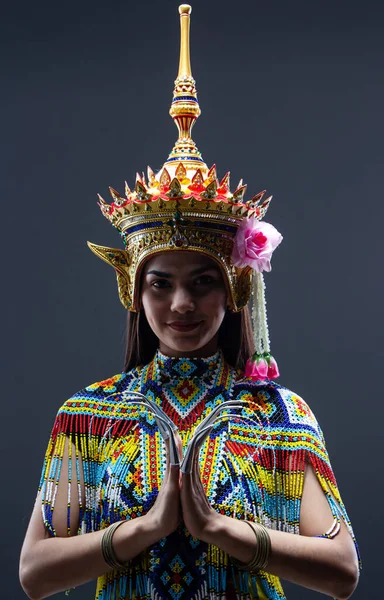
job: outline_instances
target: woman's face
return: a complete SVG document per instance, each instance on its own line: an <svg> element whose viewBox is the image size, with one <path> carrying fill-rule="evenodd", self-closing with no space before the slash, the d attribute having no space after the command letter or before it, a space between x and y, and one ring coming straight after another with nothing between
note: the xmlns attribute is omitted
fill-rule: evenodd
<svg viewBox="0 0 384 600"><path fill-rule="evenodd" d="M217 334L226 312L227 296L222 274L220 268L214 261L199 253L184 251L175 251L156 255L145 264L142 278L141 301L148 323L160 342L160 351L169 356L209 356L217 351Z"/></svg>

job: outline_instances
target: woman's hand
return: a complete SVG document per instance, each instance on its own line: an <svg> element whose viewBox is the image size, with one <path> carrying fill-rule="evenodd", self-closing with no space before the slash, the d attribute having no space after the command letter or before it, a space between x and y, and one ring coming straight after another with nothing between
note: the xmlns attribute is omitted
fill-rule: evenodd
<svg viewBox="0 0 384 600"><path fill-rule="evenodd" d="M206 496L200 476L198 457L198 449L194 455L192 472L189 474L183 473L181 479L181 491L180 495L183 519L186 526L191 535L203 541L210 542L211 535L213 534L222 516L211 507Z"/></svg>

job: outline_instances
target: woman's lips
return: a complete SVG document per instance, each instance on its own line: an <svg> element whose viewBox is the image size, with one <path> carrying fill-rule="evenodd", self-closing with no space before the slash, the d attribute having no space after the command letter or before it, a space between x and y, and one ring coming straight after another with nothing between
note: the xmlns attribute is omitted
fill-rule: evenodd
<svg viewBox="0 0 384 600"><path fill-rule="evenodd" d="M182 332L186 332L191 331L198 327L202 322L203 321L190 322L174 321L176 322L167 323L168 326L174 330Z"/></svg>

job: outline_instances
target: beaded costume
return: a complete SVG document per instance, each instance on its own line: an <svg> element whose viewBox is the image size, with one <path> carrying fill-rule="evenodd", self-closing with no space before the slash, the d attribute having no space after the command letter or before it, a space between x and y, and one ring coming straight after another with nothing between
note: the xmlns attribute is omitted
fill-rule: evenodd
<svg viewBox="0 0 384 600"><path fill-rule="evenodd" d="M231 399L245 402L237 418L222 422L213 428L200 453L201 477L209 502L218 512L239 519L258 521L268 527L291 533L299 533L300 508L306 462L313 466L336 521L344 520L353 536L349 520L339 494L326 450L322 433L312 412L300 397L274 382L257 382L241 378L241 374L227 365L220 351L207 359L172 359L158 352L150 364L88 386L65 403L58 413L47 452L41 481L45 526L55 535L52 519L57 485L66 438L74 443L77 455L70 457L70 478L76 478L80 487L79 452L82 458L86 494L84 506L80 503L79 533L97 531L120 519L132 519L148 512L156 499L165 471L165 450L155 419L143 408L134 406L124 399L129 391L140 392L157 403L177 426L185 449L199 423L217 406ZM134 598L138 600L150 599L199 600L224 598L251 599L274 599L285 598L279 579L265 572L251 574L238 571L223 551L191 537L185 528L179 526L178 530L135 559L130 567L122 571L114 571L99 578L95 598L99 600Z"/></svg>
<svg viewBox="0 0 384 600"><path fill-rule="evenodd" d="M53 515L67 438L69 451L68 483L77 482L80 516L78 534L97 531L123 519L130 520L146 514L154 504L166 471L165 429L178 429L182 442L185 469L197 438L201 441L199 460L201 479L209 504L218 512L236 519L258 522L268 528L298 534L306 463L312 466L327 499L335 522L324 537L335 537L343 521L354 536L329 461L321 431L312 412L300 397L270 380L278 376L278 367L270 352L262 271L269 271L271 253L283 238L269 223L259 223L267 209L271 198L263 199L264 191L244 203L245 187L242 183L231 193L228 172L219 183L215 166L208 169L191 137L191 129L200 112L189 60L189 5L180 6L181 42L180 64L170 113L177 125L180 135L163 168L156 175L148 168L148 180L138 174L134 191L127 186L125 199L111 188L113 201L110 206L100 197L100 209L121 235L126 249L109 248L89 243L90 249L116 270L120 300L128 311L139 312L139 276L145 261L160 252L177 251L201 252L219 265L227 289L228 311L241 312L251 298L256 352L243 373L226 364L221 350L207 359L167 358L158 350L150 363L86 387L67 401L59 411L51 434L40 483L43 519L48 532L54 537ZM285 596L278 578L263 571L242 571L222 549L195 539L181 523L176 531L133 559L125 569L110 571L98 579L95 600L219 600L276 600ZM71 508L68 504L68 535L70 531ZM82 475L86 494L82 498Z"/></svg>

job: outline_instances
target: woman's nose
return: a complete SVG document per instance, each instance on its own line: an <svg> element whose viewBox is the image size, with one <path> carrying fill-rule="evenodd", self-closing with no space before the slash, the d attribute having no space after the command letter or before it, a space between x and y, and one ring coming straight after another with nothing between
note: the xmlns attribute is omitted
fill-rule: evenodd
<svg viewBox="0 0 384 600"><path fill-rule="evenodd" d="M195 310L195 302L191 293L187 288L181 287L180 288L176 288L172 296L171 309L172 311L182 313L189 312Z"/></svg>

